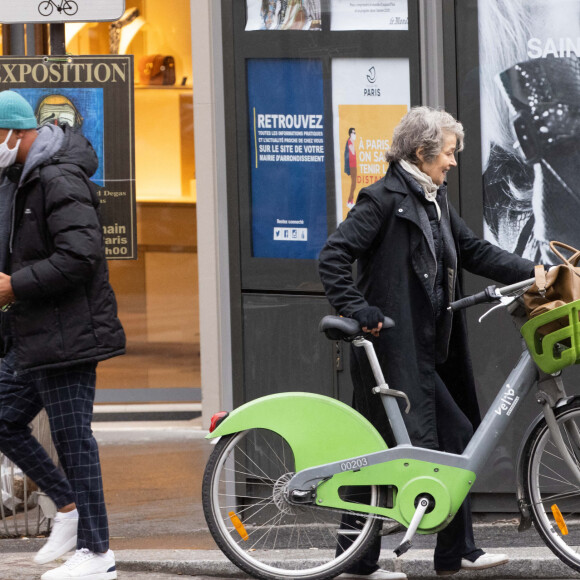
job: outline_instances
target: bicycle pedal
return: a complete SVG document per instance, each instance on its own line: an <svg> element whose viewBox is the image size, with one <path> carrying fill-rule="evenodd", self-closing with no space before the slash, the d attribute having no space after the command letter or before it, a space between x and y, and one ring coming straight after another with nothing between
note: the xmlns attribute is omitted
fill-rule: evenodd
<svg viewBox="0 0 580 580"><path fill-rule="evenodd" d="M398 557L408 551L412 545L411 541L415 534L421 521L429 506L430 502L427 496L420 496L415 512L404 537L401 543L394 551L397 556Z"/></svg>
<svg viewBox="0 0 580 580"><path fill-rule="evenodd" d="M394 551L394 552L398 558L399 557L403 554L407 552L412 546L412 545L411 541L407 540L408 541L403 541Z"/></svg>

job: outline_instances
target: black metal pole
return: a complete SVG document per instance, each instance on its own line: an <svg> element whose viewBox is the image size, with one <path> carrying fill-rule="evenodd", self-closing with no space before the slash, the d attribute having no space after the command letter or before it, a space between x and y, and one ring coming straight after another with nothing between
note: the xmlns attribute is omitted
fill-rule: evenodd
<svg viewBox="0 0 580 580"><path fill-rule="evenodd" d="M33 55L38 54L36 48L36 41L35 28L34 24L26 24L26 54L29 56Z"/></svg>
<svg viewBox="0 0 580 580"><path fill-rule="evenodd" d="M10 47L10 55L26 55L25 46L25 31L24 24L11 24Z"/></svg>
<svg viewBox="0 0 580 580"><path fill-rule="evenodd" d="M50 49L51 55L66 55L65 29L65 23L56 23L54 24L50 24Z"/></svg>

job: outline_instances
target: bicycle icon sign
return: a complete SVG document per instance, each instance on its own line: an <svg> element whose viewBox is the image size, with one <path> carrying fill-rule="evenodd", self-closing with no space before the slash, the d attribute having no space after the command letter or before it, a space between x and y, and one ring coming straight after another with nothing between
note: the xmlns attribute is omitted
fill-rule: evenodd
<svg viewBox="0 0 580 580"><path fill-rule="evenodd" d="M0 24L39 23L102 22L115 21L121 18L125 11L126 0L0 0Z"/></svg>
<svg viewBox="0 0 580 580"><path fill-rule="evenodd" d="M59 13L63 13L69 16L72 16L76 14L78 10L78 4L72 0L60 0L60 5L53 0L46 0L39 3L38 10L41 15L46 17L50 16L53 12L55 8Z"/></svg>

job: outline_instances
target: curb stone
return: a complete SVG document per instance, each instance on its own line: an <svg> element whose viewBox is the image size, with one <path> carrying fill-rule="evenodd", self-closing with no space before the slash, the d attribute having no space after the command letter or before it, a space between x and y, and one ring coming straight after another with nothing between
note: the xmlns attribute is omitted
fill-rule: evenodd
<svg viewBox="0 0 580 580"><path fill-rule="evenodd" d="M164 572L221 578L247 577L220 552L216 550L168 550L164 551L133 550L116 552L118 570L137 571ZM514 579L523 580L557 578L580 578L580 573L575 572L559 560L545 547L535 548L496 548L490 551L506 553L510 560L507 564L483 571L462 571L453 577L459 579ZM432 559L432 550L417 550L411 551L398 560L390 550L382 550L380 564L385 570L405 572L410 578L435 578Z"/></svg>

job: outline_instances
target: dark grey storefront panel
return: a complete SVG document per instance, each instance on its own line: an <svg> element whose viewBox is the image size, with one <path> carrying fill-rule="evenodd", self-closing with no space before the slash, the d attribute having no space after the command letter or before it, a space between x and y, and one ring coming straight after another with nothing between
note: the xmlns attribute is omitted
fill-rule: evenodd
<svg viewBox="0 0 580 580"><path fill-rule="evenodd" d="M249 59L316 59L322 63L324 93L326 188L328 231L333 231L336 227L334 162L331 63L333 58L409 58L411 86L410 91L412 105L419 105L421 92L418 11L418 0L408 0L409 31L330 31L328 8L330 3L323 0L323 31L245 31L246 15L246 2L242 0L222 0L225 46L226 110L235 111L228 119L227 127L228 157L228 184L229 210L235 213L230 222L240 234L234 242L237 251L234 259L239 261L240 284L243 290L320 293L322 289L319 280L316 260L257 258L252 256L251 220L251 188L247 76L247 63Z"/></svg>
<svg viewBox="0 0 580 580"><path fill-rule="evenodd" d="M479 68L479 49L477 0L454 0L454 6L456 27L457 113L466 130L465 150L459 155L459 202L461 215L471 229L478 235L483 235L483 199ZM478 319L485 311L486 307L476 307L468 311L470 344L481 412L485 413L503 382L516 362L522 349L521 339L505 311L496 312L479 323ZM515 420L477 480L474 491L480 493L473 505L475 511L517 511L515 501L509 501L505 498L514 498L515 480L514 472L516 455L521 439L532 419L542 411L533 396L519 406ZM466 293L477 292L493 282L465 273L464 288ZM577 394L580 369L574 368L564 371L568 394Z"/></svg>
<svg viewBox="0 0 580 580"><path fill-rule="evenodd" d="M289 391L305 391L335 397L336 391L333 355L335 344L318 331L318 323L323 316L331 313L331 308L325 298L312 296L250 294L243 296L243 338L244 372L244 402L265 395Z"/></svg>
<svg viewBox="0 0 580 580"><path fill-rule="evenodd" d="M477 0L461 0L455 2L457 66L457 114L465 129L466 134L465 149L460 155L459 180L459 207L461 215L471 229L479 236L483 236L483 206L480 111ZM479 324L478 319L485 311L487 307L476 307L468 310L469 337L481 413L485 413L521 353L521 340L508 315L502 311L494 313ZM497 500L499 493L513 494L515 487L515 460L519 442L533 416L540 411L534 401L526 401L518 410L518 414L509 429L505 440L501 442L477 480L474 489L476 493L481 491L482 498L474 500L474 508L495 511L518 511L515 502ZM465 273L464 278L464 289L467 294L476 292L494 282Z"/></svg>

